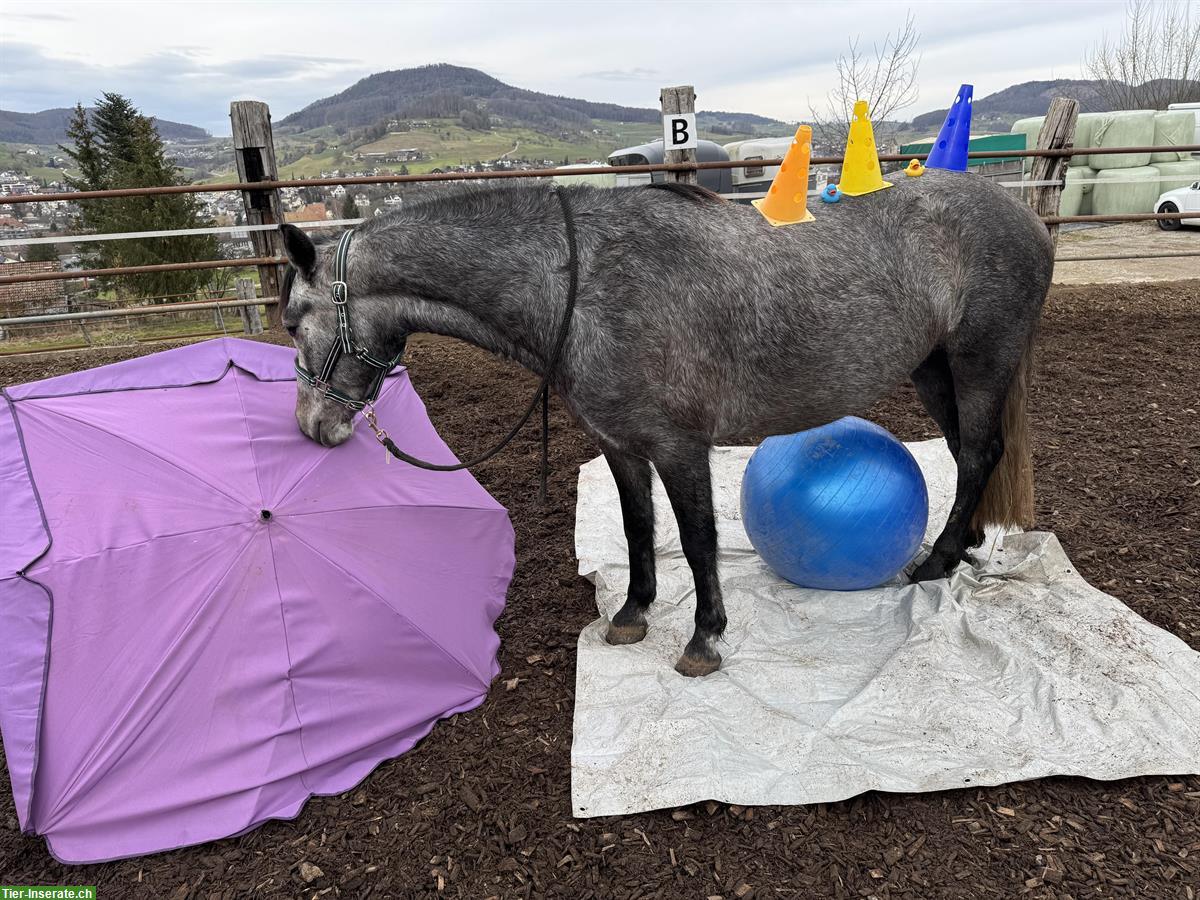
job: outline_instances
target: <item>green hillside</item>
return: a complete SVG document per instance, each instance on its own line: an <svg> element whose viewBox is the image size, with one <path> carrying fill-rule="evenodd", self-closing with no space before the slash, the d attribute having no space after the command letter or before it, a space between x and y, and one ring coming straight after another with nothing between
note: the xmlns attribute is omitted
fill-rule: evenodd
<svg viewBox="0 0 1200 900"><path fill-rule="evenodd" d="M389 134L368 143L327 148L323 153L306 155L279 168L284 178L314 177L332 169L359 170L377 167L386 170L397 170L400 163L381 161L366 154L387 154L406 149L416 149L429 158L406 163L409 172L415 174L498 159L525 160L540 165L543 160L551 160L554 165L596 160L603 161L615 150L643 143L662 136L658 124L635 124L595 120L587 134L577 133L564 138L560 134L552 136L527 127L495 127L484 132L466 129L455 119L429 119L430 127ZM746 134L715 134L701 129L701 138L725 143L753 136ZM285 139L290 142L301 142L308 135L293 135ZM787 126L773 130L779 134L791 133Z"/></svg>

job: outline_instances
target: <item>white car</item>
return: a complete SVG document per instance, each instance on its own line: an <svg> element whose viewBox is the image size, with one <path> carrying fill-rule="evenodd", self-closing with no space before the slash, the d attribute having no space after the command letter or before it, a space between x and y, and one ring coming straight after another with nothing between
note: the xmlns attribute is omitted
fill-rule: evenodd
<svg viewBox="0 0 1200 900"><path fill-rule="evenodd" d="M1182 224L1200 225L1200 180L1188 186L1165 192L1159 197L1154 206L1154 213L1196 212L1197 218L1169 219L1156 220L1159 227L1164 230L1174 230L1180 228Z"/></svg>

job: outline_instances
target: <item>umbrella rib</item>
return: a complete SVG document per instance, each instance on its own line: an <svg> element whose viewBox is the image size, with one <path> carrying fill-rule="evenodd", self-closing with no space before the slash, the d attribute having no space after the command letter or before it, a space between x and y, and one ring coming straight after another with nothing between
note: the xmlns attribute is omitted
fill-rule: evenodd
<svg viewBox="0 0 1200 900"><path fill-rule="evenodd" d="M241 508L248 509L253 509L228 492L149 448L135 443L126 437L107 430L93 423L83 420L59 410L43 406L36 407L55 416L60 417L92 429L120 441L157 459L225 497Z"/></svg>
<svg viewBox="0 0 1200 900"><path fill-rule="evenodd" d="M285 655L287 660L287 669L286 678L293 711L297 726L297 742L300 753L305 762L306 770L311 771L313 768L304 745L304 728L296 698L295 684L292 675L293 662L281 589L272 530L267 528L268 550L270 554L276 590ZM304 772L297 773L302 786L312 795L313 791L304 778Z"/></svg>
<svg viewBox="0 0 1200 900"><path fill-rule="evenodd" d="M260 503L265 501L265 496L263 490L255 449L254 440L250 432L248 421L248 416L238 374L242 370L234 370L232 381L238 397L243 416L242 421L250 451L251 463L254 472Z"/></svg>
<svg viewBox="0 0 1200 900"><path fill-rule="evenodd" d="M60 565L66 565L92 559L106 553L123 551L136 548L157 541L177 537L202 534L213 531L239 526L244 526L248 523L243 520L235 521L208 526L201 528L154 535L145 539L133 543L99 548L91 552L71 557L60 558L56 557L52 558L48 555L39 560L34 568L43 566L47 569Z"/></svg>
<svg viewBox="0 0 1200 900"><path fill-rule="evenodd" d="M352 572L339 565L295 532L280 523L280 527L284 528L300 543L309 549L337 571L345 574L378 600L385 608L403 620L435 648L478 682L485 691L490 687L489 683L484 681L471 668L429 635L413 620L390 604L375 590L360 579Z"/></svg>
<svg viewBox="0 0 1200 900"><path fill-rule="evenodd" d="M279 513L290 518L295 518L328 514L379 509L448 510L461 510L466 511L507 513L502 506L468 506L453 504L419 503L397 503L370 504L358 506L296 512L287 512Z"/></svg>

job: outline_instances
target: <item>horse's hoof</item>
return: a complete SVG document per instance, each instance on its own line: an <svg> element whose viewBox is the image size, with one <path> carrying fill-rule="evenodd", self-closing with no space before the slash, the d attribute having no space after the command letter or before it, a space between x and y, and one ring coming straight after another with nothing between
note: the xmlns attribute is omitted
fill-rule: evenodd
<svg viewBox="0 0 1200 900"><path fill-rule="evenodd" d="M703 656L693 655L685 652L675 665L675 671L687 677L701 677L711 674L719 669L721 661L721 656L714 652L712 656Z"/></svg>
<svg viewBox="0 0 1200 900"><path fill-rule="evenodd" d="M610 622L606 636L606 641L612 645L625 645L639 642L644 639L647 632L647 623L636 623L625 625L620 625Z"/></svg>
<svg viewBox="0 0 1200 900"><path fill-rule="evenodd" d="M912 574L911 581L917 583L945 578L952 572L958 561L948 563L935 553L925 560Z"/></svg>

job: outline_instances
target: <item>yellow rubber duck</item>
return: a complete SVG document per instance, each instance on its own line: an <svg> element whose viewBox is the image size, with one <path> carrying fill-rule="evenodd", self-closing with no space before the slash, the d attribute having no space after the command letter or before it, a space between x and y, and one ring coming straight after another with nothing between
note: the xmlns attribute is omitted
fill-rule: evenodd
<svg viewBox="0 0 1200 900"><path fill-rule="evenodd" d="M918 177L924 174L927 168L917 159L912 159L904 171L907 176L914 177Z"/></svg>

